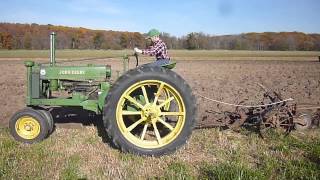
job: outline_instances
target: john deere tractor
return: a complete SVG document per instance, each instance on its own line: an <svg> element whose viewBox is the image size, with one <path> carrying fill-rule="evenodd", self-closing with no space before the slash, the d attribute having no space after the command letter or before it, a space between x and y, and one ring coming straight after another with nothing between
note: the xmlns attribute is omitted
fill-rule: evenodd
<svg viewBox="0 0 320 180"><path fill-rule="evenodd" d="M161 67L139 66L125 72L112 84L110 80L111 74L111 67L106 65L64 66L56 64L55 57L55 33L50 34L50 64L39 64L32 61L26 61L25 65L27 69L27 85L26 108L15 113L11 119L9 125L12 136L18 141L25 143L33 143L41 141L47 137L53 132L54 126L54 119L51 114L52 107L79 107L102 115L102 119L106 132L109 136L110 142L122 151L142 155L160 155L172 152L185 143L190 135L195 124L195 116L196 110L195 103L195 98L189 86L184 79L170 69L172 65Z"/></svg>

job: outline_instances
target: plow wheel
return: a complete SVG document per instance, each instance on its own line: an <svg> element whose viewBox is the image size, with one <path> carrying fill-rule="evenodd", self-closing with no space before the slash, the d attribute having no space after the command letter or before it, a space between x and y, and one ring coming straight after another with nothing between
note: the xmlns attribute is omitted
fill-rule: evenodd
<svg viewBox="0 0 320 180"><path fill-rule="evenodd" d="M266 115L260 123L259 126L259 131L261 136L264 137L275 135L285 136L289 134L294 127L293 119L292 115L289 111L284 108L279 108L281 109L277 109L273 110Z"/></svg>
<svg viewBox="0 0 320 180"><path fill-rule="evenodd" d="M118 79L111 89L106 99L106 103L104 109L104 123L108 134L114 145L123 151L143 155L154 155L156 156L172 152L185 143L189 137L195 124L196 104L194 95L192 94L191 89L183 79L173 71L159 67L141 67L136 69L131 70Z"/></svg>

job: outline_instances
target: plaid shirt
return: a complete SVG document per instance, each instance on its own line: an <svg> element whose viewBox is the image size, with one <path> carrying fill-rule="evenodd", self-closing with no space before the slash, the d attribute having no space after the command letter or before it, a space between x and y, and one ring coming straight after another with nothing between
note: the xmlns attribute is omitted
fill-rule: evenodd
<svg viewBox="0 0 320 180"><path fill-rule="evenodd" d="M170 61L170 56L169 58L166 45L160 38L159 40L153 43L154 44L147 49L143 50L142 49L142 54L146 55L155 56L157 60L162 59L169 59Z"/></svg>

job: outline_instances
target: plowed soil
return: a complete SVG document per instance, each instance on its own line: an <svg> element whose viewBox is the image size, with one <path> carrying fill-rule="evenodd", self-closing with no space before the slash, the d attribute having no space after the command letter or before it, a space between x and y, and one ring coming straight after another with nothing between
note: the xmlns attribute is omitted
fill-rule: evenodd
<svg viewBox="0 0 320 180"><path fill-rule="evenodd" d="M258 104L262 98L263 93L257 83L260 83L267 87L280 93L284 99L289 98L294 98L297 103L320 104L320 63L315 61L256 61L252 60L220 61L216 60L212 61L208 60L204 61L200 60L190 60L186 61L178 61L177 67L174 70L184 78L190 85L195 93L203 95L210 98L236 104L243 100L247 104ZM0 97L0 125L7 126L10 118L16 111L24 107L26 91L26 69L23 64L23 61L19 59L0 59L0 90L1 88ZM208 120L208 110L219 111L228 111L235 108L215 104L197 97L198 116L197 121L202 122L206 121L210 122L210 116ZM116 71L122 69L121 63L115 59L111 60L99 60L68 63L69 64L84 64L88 63L103 64L111 64L115 77ZM38 59L39 62L46 62L47 60Z"/></svg>

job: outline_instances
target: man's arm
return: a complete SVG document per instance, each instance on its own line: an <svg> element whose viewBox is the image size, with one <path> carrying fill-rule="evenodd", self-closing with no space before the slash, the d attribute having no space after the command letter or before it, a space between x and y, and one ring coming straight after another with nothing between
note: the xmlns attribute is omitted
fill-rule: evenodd
<svg viewBox="0 0 320 180"><path fill-rule="evenodd" d="M142 50L142 54L147 55L154 56L160 52L161 52L161 51L163 47L162 48L161 43L159 43L155 45L148 49Z"/></svg>

